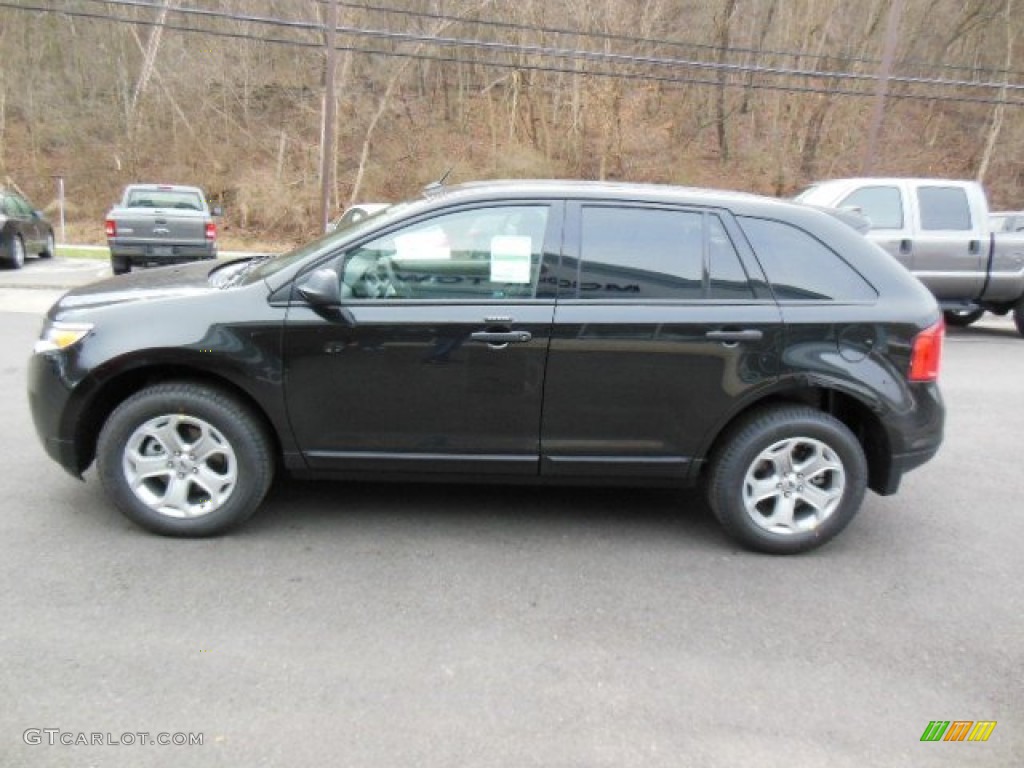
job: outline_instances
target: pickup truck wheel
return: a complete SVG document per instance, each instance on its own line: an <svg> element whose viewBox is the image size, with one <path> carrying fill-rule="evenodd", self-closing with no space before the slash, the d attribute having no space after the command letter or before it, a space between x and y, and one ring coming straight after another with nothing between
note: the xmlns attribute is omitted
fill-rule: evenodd
<svg viewBox="0 0 1024 768"><path fill-rule="evenodd" d="M112 273L115 275L125 274L131 271L130 259L123 257L115 257L111 256L111 263Z"/></svg>
<svg viewBox="0 0 1024 768"><path fill-rule="evenodd" d="M867 483L867 464L861 444L845 425L833 417L807 406L776 406L756 412L732 428L720 448L713 454L706 488L710 506L726 533L748 549L771 554L796 554L816 548L830 540L847 526L861 506Z"/></svg>
<svg viewBox="0 0 1024 768"><path fill-rule="evenodd" d="M7 267L14 269L19 269L23 267L25 260L25 249L24 242L19 234L12 233L8 248L8 254Z"/></svg>
<svg viewBox="0 0 1024 768"><path fill-rule="evenodd" d="M1014 309L1014 322L1019 334L1024 337L1024 298L1021 298L1017 303Z"/></svg>
<svg viewBox="0 0 1024 768"><path fill-rule="evenodd" d="M110 415L101 432L97 447L98 472L105 491L125 516L144 528L162 535L196 537L220 534L248 519L256 510L271 485L274 463L267 434L259 420L232 396L218 389L189 382L172 382L145 388L125 401Z"/></svg>
<svg viewBox="0 0 1024 768"><path fill-rule="evenodd" d="M977 309L975 310L948 310L944 312L944 318L947 325L955 327L965 327L969 326L981 318L984 315L985 309Z"/></svg>

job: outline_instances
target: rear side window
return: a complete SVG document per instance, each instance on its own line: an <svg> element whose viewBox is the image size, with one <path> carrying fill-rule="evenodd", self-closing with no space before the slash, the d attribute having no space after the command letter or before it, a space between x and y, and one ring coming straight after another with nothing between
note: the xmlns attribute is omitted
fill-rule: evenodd
<svg viewBox="0 0 1024 768"><path fill-rule="evenodd" d="M694 211L634 207L593 205L583 207L581 225L581 267L578 296L585 299L610 299L698 300L707 298L734 299L750 299L753 294L736 251L718 217Z"/></svg>
<svg viewBox="0 0 1024 768"><path fill-rule="evenodd" d="M808 300L867 301L877 299L877 293L862 277L839 256L820 241L803 230L788 224L774 220L740 217L741 226L756 254L779 300Z"/></svg>
<svg viewBox="0 0 1024 768"><path fill-rule="evenodd" d="M861 188L849 195L840 202L839 207L856 207L869 219L872 229L902 229L904 225L904 215L901 194L899 188L892 186L872 186Z"/></svg>
<svg viewBox="0 0 1024 768"><path fill-rule="evenodd" d="M966 191L959 187L944 187L932 186L919 188L917 193L920 212L921 228L926 231L968 231L972 229L970 209Z"/></svg>
<svg viewBox="0 0 1024 768"><path fill-rule="evenodd" d="M699 213L659 209L595 206L585 206L582 211L581 245L582 265L580 288L580 298L683 299L703 299L703 216Z"/></svg>

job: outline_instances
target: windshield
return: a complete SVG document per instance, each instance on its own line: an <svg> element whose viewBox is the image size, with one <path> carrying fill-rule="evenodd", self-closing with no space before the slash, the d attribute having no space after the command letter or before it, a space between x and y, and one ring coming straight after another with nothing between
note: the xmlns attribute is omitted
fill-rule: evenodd
<svg viewBox="0 0 1024 768"><path fill-rule="evenodd" d="M267 278L277 272L320 252L330 251L335 243L349 238L374 227L384 219L388 219L398 215L408 207L410 203L403 203L392 206L354 222L344 224L312 241L302 245L291 251L267 258L246 274L246 283Z"/></svg>

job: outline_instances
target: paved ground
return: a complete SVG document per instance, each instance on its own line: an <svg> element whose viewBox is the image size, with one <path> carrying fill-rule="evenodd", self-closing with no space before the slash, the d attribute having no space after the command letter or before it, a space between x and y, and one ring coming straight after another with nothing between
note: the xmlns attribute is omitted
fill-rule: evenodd
<svg viewBox="0 0 1024 768"><path fill-rule="evenodd" d="M8 295L0 293L0 452L4 493L0 500L0 669L0 766L374 766L857 766L1019 766L1024 752L1024 524L1020 448L1024 425L1024 343L1004 319L950 335L943 381L950 414L947 444L936 461L909 476L899 497L869 496L861 515L835 543L811 555L788 559L750 555L724 541L699 498L677 493L279 483L258 518L237 534L208 541L171 541L138 531L107 505L91 472L82 484L63 474L39 449L25 402L25 361L40 321L33 312L12 312ZM138 732L203 733L203 746L67 746L23 743L27 728L119 739ZM920 743L929 720L997 720L988 743Z"/></svg>

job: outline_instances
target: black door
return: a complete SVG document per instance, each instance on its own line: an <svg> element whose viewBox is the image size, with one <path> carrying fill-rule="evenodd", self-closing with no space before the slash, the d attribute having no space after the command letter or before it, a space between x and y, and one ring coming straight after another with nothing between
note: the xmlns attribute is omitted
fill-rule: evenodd
<svg viewBox="0 0 1024 768"><path fill-rule="evenodd" d="M731 219L723 212L677 209L668 207L595 204L569 205L566 224L566 250L557 280L561 287L548 366L542 434L543 475L685 479L709 437L743 401L775 380L782 332L779 309L755 275L760 275Z"/></svg>
<svg viewBox="0 0 1024 768"><path fill-rule="evenodd" d="M334 262L345 306L343 317L324 317L305 306L292 304L285 331L286 397L294 433L309 466L314 470L537 474L543 381L555 299L536 297L546 229L561 230L549 203L456 209L402 226L345 251Z"/></svg>
<svg viewBox="0 0 1024 768"><path fill-rule="evenodd" d="M17 230L21 235L28 253L35 253L40 251L44 248L47 229L45 225L28 202L18 195L10 194L4 201L4 211L7 216L17 221Z"/></svg>

